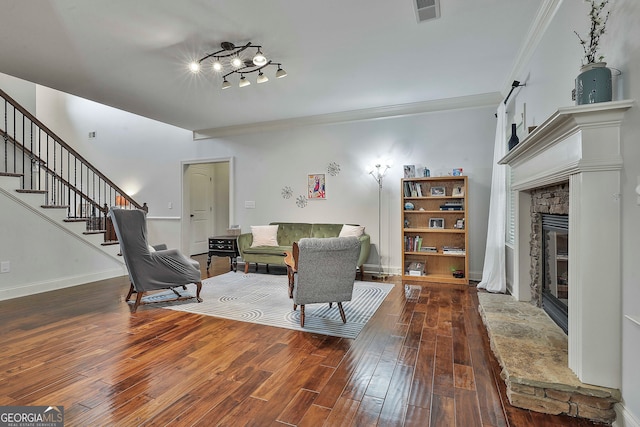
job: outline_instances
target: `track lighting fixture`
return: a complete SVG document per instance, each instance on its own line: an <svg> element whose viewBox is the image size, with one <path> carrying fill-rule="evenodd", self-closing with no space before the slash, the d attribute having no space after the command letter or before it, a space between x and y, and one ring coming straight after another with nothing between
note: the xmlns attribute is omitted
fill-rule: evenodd
<svg viewBox="0 0 640 427"><path fill-rule="evenodd" d="M282 64L274 62L266 57L261 50L263 46L257 45L253 45L249 42L242 46L237 46L230 42L222 42L220 50L206 55L202 58L189 64L189 70L195 74L200 72L204 62L211 61L211 69L217 73L223 73L222 89L228 89L232 84L226 79L234 74L240 74L239 87L249 86L251 82L246 78L245 74L255 73L259 73L255 82L260 83L268 82L269 78L263 73L263 69L274 65L278 67L275 76L278 79L286 76L287 72L282 68ZM252 56L249 52L249 49L256 49Z"/></svg>

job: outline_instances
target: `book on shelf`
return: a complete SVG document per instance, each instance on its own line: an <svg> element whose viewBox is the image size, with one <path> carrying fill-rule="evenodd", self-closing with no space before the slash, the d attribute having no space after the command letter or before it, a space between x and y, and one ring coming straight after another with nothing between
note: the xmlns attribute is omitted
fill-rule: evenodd
<svg viewBox="0 0 640 427"><path fill-rule="evenodd" d="M437 253L437 248L434 246L422 246L420 249L421 252Z"/></svg>
<svg viewBox="0 0 640 427"><path fill-rule="evenodd" d="M462 206L452 205L441 205L440 208L441 211L462 211L463 209L463 207Z"/></svg>
<svg viewBox="0 0 640 427"><path fill-rule="evenodd" d="M443 254L449 254L464 255L465 253L465 249L459 247L443 246Z"/></svg>
<svg viewBox="0 0 640 427"><path fill-rule="evenodd" d="M421 250L421 246L422 244L423 238L419 236L405 236L404 239L404 243L405 251L411 252L412 251L416 252Z"/></svg>

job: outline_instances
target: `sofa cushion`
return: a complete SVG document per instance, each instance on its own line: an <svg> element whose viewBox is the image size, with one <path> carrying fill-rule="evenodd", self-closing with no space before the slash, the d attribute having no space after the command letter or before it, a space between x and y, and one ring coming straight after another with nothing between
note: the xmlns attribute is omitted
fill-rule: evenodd
<svg viewBox="0 0 640 427"><path fill-rule="evenodd" d="M311 235L307 237L320 238L338 237L339 233L342 228L342 224L312 224Z"/></svg>
<svg viewBox="0 0 640 427"><path fill-rule="evenodd" d="M266 246L278 246L277 234L278 232L278 225L266 225L264 226L251 226L251 230L253 239L251 247Z"/></svg>
<svg viewBox="0 0 640 427"><path fill-rule="evenodd" d="M308 223L284 223L272 222L271 225L278 225L278 241L279 245L284 246L292 246L294 242L298 241L301 238L310 237L311 233L312 225Z"/></svg>
<svg viewBox="0 0 640 427"><path fill-rule="evenodd" d="M339 234L339 237L349 237L351 236L358 237L363 236L365 227L364 226L354 225L350 225L346 224L344 225L343 225L341 230Z"/></svg>

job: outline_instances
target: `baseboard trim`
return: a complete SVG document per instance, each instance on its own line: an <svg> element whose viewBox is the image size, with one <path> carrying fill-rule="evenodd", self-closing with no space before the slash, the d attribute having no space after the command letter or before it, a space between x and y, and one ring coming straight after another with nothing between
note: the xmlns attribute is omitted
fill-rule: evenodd
<svg viewBox="0 0 640 427"><path fill-rule="evenodd" d="M123 264L122 268L113 269L97 272L68 277L58 278L52 280L33 283L28 283L15 286L9 289L0 289L0 301L12 299L56 290L80 285L96 281L118 277L128 274Z"/></svg>
<svg viewBox="0 0 640 427"><path fill-rule="evenodd" d="M614 407L616 414L616 419L612 425L614 427L640 427L640 422L631 412L626 409L622 403L617 403Z"/></svg>

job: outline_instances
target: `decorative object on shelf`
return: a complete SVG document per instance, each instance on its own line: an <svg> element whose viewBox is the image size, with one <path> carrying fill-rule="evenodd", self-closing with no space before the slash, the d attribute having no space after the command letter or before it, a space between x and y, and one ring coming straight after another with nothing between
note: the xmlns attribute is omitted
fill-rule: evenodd
<svg viewBox="0 0 640 427"><path fill-rule="evenodd" d="M519 137L518 139L516 128L516 124L512 122L511 128L512 126L512 133L510 138L508 142L508 149L510 150L514 148L519 142Z"/></svg>
<svg viewBox="0 0 640 427"><path fill-rule="evenodd" d="M604 11L610 0L588 0L591 6L589 14L590 20L590 29L588 38L583 39L578 32L574 31L580 41L584 54L583 64L580 70L580 73L575 80L575 97L576 105L612 101L612 77L611 70L606 67L606 62L603 62L604 56L598 54L600 38L605 33L606 27L610 14L610 10Z"/></svg>
<svg viewBox="0 0 640 427"><path fill-rule="evenodd" d="M303 195L299 195L296 200L296 205L300 208L302 208L306 207L307 203L307 199Z"/></svg>
<svg viewBox="0 0 640 427"><path fill-rule="evenodd" d="M414 208L414 204L410 202L406 202L404 205L404 209L407 210L413 210Z"/></svg>
<svg viewBox="0 0 640 427"><path fill-rule="evenodd" d="M404 178L414 178L415 176L415 165L404 165Z"/></svg>
<svg viewBox="0 0 640 427"><path fill-rule="evenodd" d="M453 176L461 176L463 173L463 168L454 168L452 172Z"/></svg>
<svg viewBox="0 0 640 427"><path fill-rule="evenodd" d="M455 186L454 188L453 186L452 195L454 197L463 197L464 195L464 187L460 186Z"/></svg>
<svg viewBox="0 0 640 427"><path fill-rule="evenodd" d="M452 273L453 277L456 278L464 278L464 272L461 270L453 270Z"/></svg>
<svg viewBox="0 0 640 427"><path fill-rule="evenodd" d="M424 167L423 172L423 177L430 177L430 170L428 168Z"/></svg>
<svg viewBox="0 0 640 427"><path fill-rule="evenodd" d="M321 200L326 199L326 187L325 174L308 174L307 184L308 186L308 199Z"/></svg>
<svg viewBox="0 0 640 427"><path fill-rule="evenodd" d="M375 280L385 280L387 276L383 271L381 264L381 196L383 185L383 179L386 173L391 166L387 164L384 166L378 163L368 172L374 179L378 185L378 245L377 249L378 255L379 273L371 276ZM406 172L406 165L405 170ZM415 174L415 168L414 171Z"/></svg>
<svg viewBox="0 0 640 427"><path fill-rule="evenodd" d="M465 220L463 219L458 219L454 225L453 228L457 229L461 229L461 230L465 228L464 224Z"/></svg>
<svg viewBox="0 0 640 427"><path fill-rule="evenodd" d="M430 195L433 196L445 196L445 187L437 186L430 188Z"/></svg>
<svg viewBox="0 0 640 427"><path fill-rule="evenodd" d="M292 196L293 192L291 187L287 186L286 186L282 188L281 194L284 199L290 199Z"/></svg>
<svg viewBox="0 0 640 427"><path fill-rule="evenodd" d="M282 64L274 62L263 54L261 45L253 45L251 41L241 46L237 46L233 43L225 41L220 44L221 49L212 53L206 55L200 59L189 64L189 69L195 74L200 72L204 63L210 62L211 68L214 72L222 74L222 89L230 88L231 84L226 78L236 73L240 75L239 83L239 87L250 86L250 82L244 75L258 72L257 83L263 83L269 80L267 76L263 73L263 69L273 65L278 67L274 77L279 78L285 77L288 74L282 68Z"/></svg>
<svg viewBox="0 0 640 427"><path fill-rule="evenodd" d="M335 162L330 162L327 168L327 172L332 176L335 176L339 174L340 172L340 165Z"/></svg>
<svg viewBox="0 0 640 427"><path fill-rule="evenodd" d="M580 72L575 81L576 105L589 104L600 102L612 101L612 74L611 69L606 67L606 62L599 62L587 64L581 67Z"/></svg>
<svg viewBox="0 0 640 427"><path fill-rule="evenodd" d="M445 225L444 218L430 218L429 221L429 228L438 229L444 229Z"/></svg>

